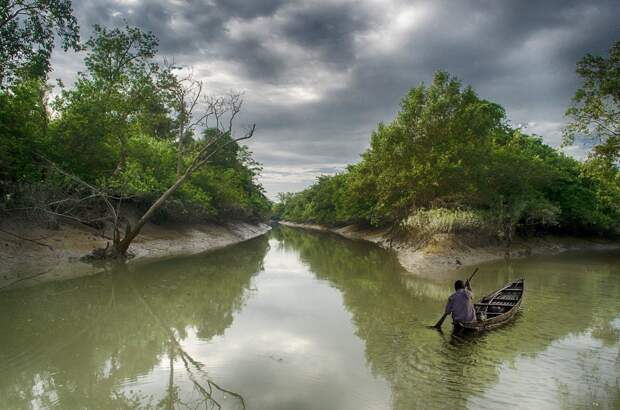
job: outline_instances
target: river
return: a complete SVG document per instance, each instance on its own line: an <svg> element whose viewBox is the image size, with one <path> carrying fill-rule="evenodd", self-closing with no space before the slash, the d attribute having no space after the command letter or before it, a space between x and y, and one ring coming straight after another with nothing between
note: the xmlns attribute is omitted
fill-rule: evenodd
<svg viewBox="0 0 620 410"><path fill-rule="evenodd" d="M405 274L393 254L366 242L350 241L331 234L279 227L265 236L209 254L111 268L103 274L0 292L0 408L117 409L123 408L340 409L511 409L620 409L620 255L609 252L569 254L484 264L472 283L478 297L515 278L525 277L526 292L521 312L510 325L474 338L453 337L447 320L443 334L425 327L438 319L455 278L466 276L466 271L426 279Z"/></svg>

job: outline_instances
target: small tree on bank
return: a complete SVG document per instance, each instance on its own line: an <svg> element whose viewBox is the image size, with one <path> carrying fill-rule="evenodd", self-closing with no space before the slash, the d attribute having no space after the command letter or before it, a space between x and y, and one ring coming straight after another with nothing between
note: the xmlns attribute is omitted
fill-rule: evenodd
<svg viewBox="0 0 620 410"><path fill-rule="evenodd" d="M232 125L231 121L231 126L227 131L218 130L217 137L205 142L198 152L172 186L167 189L149 208L139 219L134 228L128 223L123 237L118 227L118 222L115 223L114 230L113 245L112 249L104 249L104 257L125 258L132 241L137 237L144 226L159 208L164 204L167 199L175 193L196 170L209 163L211 158L228 145L249 139L253 136L255 129L255 123L242 137L231 138Z"/></svg>

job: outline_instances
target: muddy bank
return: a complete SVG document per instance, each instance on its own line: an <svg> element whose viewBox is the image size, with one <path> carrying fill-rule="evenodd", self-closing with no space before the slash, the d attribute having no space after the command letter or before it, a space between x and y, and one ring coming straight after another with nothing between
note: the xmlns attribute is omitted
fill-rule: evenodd
<svg viewBox="0 0 620 410"><path fill-rule="evenodd" d="M332 228L320 225L302 224L280 221L282 225L307 229L332 232L347 238L370 241L395 252L401 264L407 271L417 274L435 274L458 269L462 267L503 259L519 258L536 255L552 255L567 251L590 250L605 250L620 249L620 242L597 239L588 239L572 237L549 236L526 238L518 238L508 247L496 240L479 237L475 235L437 234L422 244L418 244L405 240L394 239L387 229L362 229L354 225L337 228Z"/></svg>
<svg viewBox="0 0 620 410"><path fill-rule="evenodd" d="M59 280L98 273L107 270L103 264L94 265L80 261L81 257L98 247L103 247L110 240L102 236L102 232L77 224L62 224L56 229L48 229L22 221L18 222L4 220L0 224L0 290L20 286L29 286L36 283L52 280ZM263 235L271 229L267 224L251 224L243 222L232 222L224 224L147 224L130 249L135 256L128 263L130 264L152 259L195 254L213 250L238 243Z"/></svg>

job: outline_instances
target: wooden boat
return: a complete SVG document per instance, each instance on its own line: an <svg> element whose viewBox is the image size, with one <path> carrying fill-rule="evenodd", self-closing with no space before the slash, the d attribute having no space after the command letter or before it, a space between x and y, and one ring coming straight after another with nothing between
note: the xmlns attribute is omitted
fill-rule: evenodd
<svg viewBox="0 0 620 410"><path fill-rule="evenodd" d="M463 322L455 325L467 330L480 331L493 329L506 323L512 319L519 309L523 298L524 290L524 279L519 279L507 284L498 290L484 297L477 303L475 303L476 316L477 320L470 322Z"/></svg>

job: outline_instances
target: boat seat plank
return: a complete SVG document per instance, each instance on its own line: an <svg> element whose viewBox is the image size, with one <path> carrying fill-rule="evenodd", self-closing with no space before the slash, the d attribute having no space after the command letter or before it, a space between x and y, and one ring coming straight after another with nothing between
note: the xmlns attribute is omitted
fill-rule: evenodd
<svg viewBox="0 0 620 410"><path fill-rule="evenodd" d="M501 297L503 298L496 298L493 300L498 301L516 301L520 299L516 298L507 298Z"/></svg>
<svg viewBox="0 0 620 410"><path fill-rule="evenodd" d="M475 306L499 306L504 307L509 306L513 306L517 303L513 303L512 301L501 301L495 300L491 303L475 303Z"/></svg>

